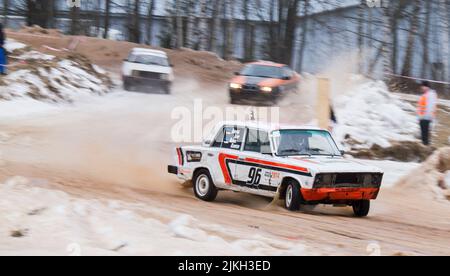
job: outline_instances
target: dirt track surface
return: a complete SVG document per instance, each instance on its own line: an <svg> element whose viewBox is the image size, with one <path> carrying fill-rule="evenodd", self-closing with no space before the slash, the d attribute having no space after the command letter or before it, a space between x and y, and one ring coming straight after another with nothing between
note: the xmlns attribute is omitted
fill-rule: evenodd
<svg viewBox="0 0 450 276"><path fill-rule="evenodd" d="M309 254L365 255L379 252L383 255L450 255L450 215L448 203L436 201L429 194L406 189L384 189L377 201L373 202L373 210L369 218L363 219L353 218L351 209L327 207L306 208L301 212L287 212L282 207L270 205L269 199L223 191L215 203L201 202L194 198L191 189L181 187L176 179L166 174L166 166L171 160L171 150L175 144L171 142L170 131L176 120L170 120L171 111L178 106L192 107L192 101L196 98L210 99L204 103L208 106L216 105L221 108L227 107L227 99L224 87L218 87L218 97L208 97L209 90L203 91L196 82L185 81L177 83L173 96L151 95L117 92L93 102L68 109L64 112L11 121L0 121L0 129L9 136L0 146L2 157L6 162L0 166L0 183L10 177L18 175L33 179L45 179L49 189L62 190L76 197L99 200L110 199L142 204L191 215L202 221L221 225L236 232L242 237L255 234L274 237L283 241L306 244ZM300 93L291 97L281 108L282 119L299 123L308 122L312 117L311 113L303 113L302 117L290 116L298 106L298 102L308 103L308 95ZM143 216L150 216L142 208Z"/></svg>

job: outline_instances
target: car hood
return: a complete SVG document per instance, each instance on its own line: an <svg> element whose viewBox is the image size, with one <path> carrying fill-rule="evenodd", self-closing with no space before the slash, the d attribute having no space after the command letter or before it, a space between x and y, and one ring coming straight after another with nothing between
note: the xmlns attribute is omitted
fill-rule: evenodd
<svg viewBox="0 0 450 276"><path fill-rule="evenodd" d="M249 76L236 76L229 82L244 85L255 85L262 86L275 87L282 84L282 79L270 78L253 77Z"/></svg>
<svg viewBox="0 0 450 276"><path fill-rule="evenodd" d="M151 72L165 74L171 74L172 72L172 68L167 66L151 65L142 64L138 63L124 62L123 65L123 69L124 73L130 73L132 70L141 71Z"/></svg>
<svg viewBox="0 0 450 276"><path fill-rule="evenodd" d="M313 173L335 173L339 172L346 173L383 173L382 170L374 166L368 165L360 161L351 160L340 157L310 157L312 158L304 157L287 157L281 159L289 160L288 162L302 167L307 168Z"/></svg>

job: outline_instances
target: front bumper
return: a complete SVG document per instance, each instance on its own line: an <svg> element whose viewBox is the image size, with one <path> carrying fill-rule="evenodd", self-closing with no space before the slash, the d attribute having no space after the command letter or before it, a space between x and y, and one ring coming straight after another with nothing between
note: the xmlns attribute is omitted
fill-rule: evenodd
<svg viewBox="0 0 450 276"><path fill-rule="evenodd" d="M165 92L170 90L172 83L170 80L155 79L139 77L131 76L123 76L123 82L125 87L132 91L152 92L158 92L162 90Z"/></svg>
<svg viewBox="0 0 450 276"><path fill-rule="evenodd" d="M257 90L234 89L229 89L229 93L231 98L235 100L241 100L262 101L271 101L276 100L279 96L278 89L275 88L272 92L265 92Z"/></svg>
<svg viewBox="0 0 450 276"><path fill-rule="evenodd" d="M316 189L301 189L301 193L305 201L310 202L343 202L350 201L369 200L373 200L377 198L380 190L379 188L320 188Z"/></svg>

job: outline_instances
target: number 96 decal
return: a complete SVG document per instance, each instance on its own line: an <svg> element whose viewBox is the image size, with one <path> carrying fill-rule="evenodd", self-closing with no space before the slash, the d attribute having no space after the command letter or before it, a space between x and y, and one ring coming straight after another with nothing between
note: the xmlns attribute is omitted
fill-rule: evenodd
<svg viewBox="0 0 450 276"><path fill-rule="evenodd" d="M248 178L249 178L247 182L248 185L258 186L259 185L261 181L262 170L263 169L259 168L252 167L249 172Z"/></svg>

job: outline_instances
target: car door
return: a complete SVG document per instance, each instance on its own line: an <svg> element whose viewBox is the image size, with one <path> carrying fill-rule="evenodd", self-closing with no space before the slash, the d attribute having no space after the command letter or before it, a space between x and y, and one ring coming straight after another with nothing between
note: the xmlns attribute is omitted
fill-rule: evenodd
<svg viewBox="0 0 450 276"><path fill-rule="evenodd" d="M276 191L277 187L277 180L279 177L279 173L270 166L272 157L269 136L268 132L261 130L248 128L243 149L239 154L239 158L236 162L236 167L235 180L234 184L256 190Z"/></svg>
<svg viewBox="0 0 450 276"><path fill-rule="evenodd" d="M210 164L212 176L217 186L230 186L233 184L234 176L236 173L236 160L238 160L240 151L243 143L245 132L245 127L233 126L224 126L218 133L211 146L210 150L207 155L207 163Z"/></svg>

